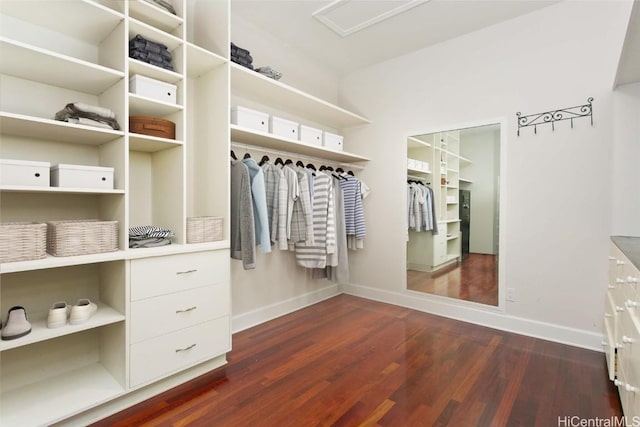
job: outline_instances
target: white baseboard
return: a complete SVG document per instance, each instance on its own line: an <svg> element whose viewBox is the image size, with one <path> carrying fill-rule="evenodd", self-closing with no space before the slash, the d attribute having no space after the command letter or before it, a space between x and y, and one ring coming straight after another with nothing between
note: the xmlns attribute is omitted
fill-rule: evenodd
<svg viewBox="0 0 640 427"><path fill-rule="evenodd" d="M339 285L332 284L327 287L297 296L293 298L275 303L249 312L236 315L232 317L232 333L238 332L290 313L340 294L341 292Z"/></svg>
<svg viewBox="0 0 640 427"><path fill-rule="evenodd" d="M492 328L560 343L596 351L603 352L602 344L603 335L596 333L509 315L494 309L484 309L480 307L469 306L448 302L444 298L440 299L423 297L409 292L404 293L382 290L359 285L352 284L342 286L343 293L347 294L396 305Z"/></svg>

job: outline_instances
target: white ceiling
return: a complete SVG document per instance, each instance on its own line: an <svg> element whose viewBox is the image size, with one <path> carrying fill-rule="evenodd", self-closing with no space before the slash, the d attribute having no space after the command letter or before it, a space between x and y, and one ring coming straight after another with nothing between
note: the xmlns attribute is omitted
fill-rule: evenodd
<svg viewBox="0 0 640 427"><path fill-rule="evenodd" d="M340 36L312 16L314 12L330 4L331 0L231 0L232 21L236 15L271 34L285 46L294 49L339 75L345 75L356 69L380 62L493 25L553 4L561 0L431 0L393 17L345 37ZM380 0L354 0L362 4L369 3L373 9Z"/></svg>

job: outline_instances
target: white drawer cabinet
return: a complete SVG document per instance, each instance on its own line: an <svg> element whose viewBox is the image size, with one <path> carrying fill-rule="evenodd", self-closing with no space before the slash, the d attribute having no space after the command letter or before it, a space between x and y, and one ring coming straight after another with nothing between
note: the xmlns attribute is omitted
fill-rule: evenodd
<svg viewBox="0 0 640 427"><path fill-rule="evenodd" d="M130 386L134 387L171 374L203 361L217 356L230 350L230 322L227 316L216 319L132 345L130 353Z"/></svg>
<svg viewBox="0 0 640 427"><path fill-rule="evenodd" d="M210 285L229 283L229 255L227 251L208 251L196 253L182 254L134 260L131 263L131 300L136 301L142 299Z"/></svg>
<svg viewBox="0 0 640 427"><path fill-rule="evenodd" d="M229 315L229 286L208 286L173 294L165 295L132 302L131 307L131 342L136 343L160 335L182 329L225 315Z"/></svg>
<svg viewBox="0 0 640 427"><path fill-rule="evenodd" d="M640 238L622 237L614 237L611 244L609 259L609 278L608 289L605 306L604 333L603 344L609 370L609 376L618 388L623 409L625 416L632 417L640 416L640 291L638 284L640 276Z"/></svg>

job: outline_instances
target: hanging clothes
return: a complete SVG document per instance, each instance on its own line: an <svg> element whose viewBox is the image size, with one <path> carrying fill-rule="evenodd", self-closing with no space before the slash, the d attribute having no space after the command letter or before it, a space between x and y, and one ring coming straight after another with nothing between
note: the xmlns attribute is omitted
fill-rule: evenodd
<svg viewBox="0 0 640 427"><path fill-rule="evenodd" d="M294 203L291 224L291 234L289 250L295 250L294 246L296 242L304 242L308 245L314 245L313 226L313 214L309 189L308 176L301 167L294 168L290 165L284 167L293 169L296 173L298 181L299 196Z"/></svg>
<svg viewBox="0 0 640 427"><path fill-rule="evenodd" d="M282 170L285 178L287 191L283 201L284 192L280 191L279 212L279 227L283 227L285 231L284 238L280 238L278 244L280 250L288 250L289 242L291 239L291 223L294 205L299 196L299 187L297 174L291 167L283 167ZM279 237L281 233L281 230L279 230Z"/></svg>
<svg viewBox="0 0 640 427"><path fill-rule="evenodd" d="M263 169L265 182L265 190L267 205L267 211L271 242L273 245L277 241L278 227L278 214L279 192L281 181L284 180L284 174L281 169L269 161L267 161L260 167Z"/></svg>
<svg viewBox="0 0 640 427"><path fill-rule="evenodd" d="M437 221L435 210L435 200L433 190L428 186L422 183L416 182L408 182L407 218L408 228L418 232L425 231L431 231L434 235L438 234Z"/></svg>
<svg viewBox="0 0 640 427"><path fill-rule="evenodd" d="M312 204L313 208L313 227L314 245L307 245L303 242L295 243L296 259L299 265L309 268L323 268L327 266L327 254L333 254L336 248L336 237L333 199L332 178L323 172L317 171L314 181L314 196Z"/></svg>
<svg viewBox="0 0 640 427"><path fill-rule="evenodd" d="M256 249L254 212L249 171L246 165L240 160L231 160L230 182L231 186L230 197L230 253L232 259L242 260L244 270L255 269Z"/></svg>
<svg viewBox="0 0 640 427"><path fill-rule="evenodd" d="M259 246L262 253L267 253L271 252L271 248L269 228L268 218L267 201L265 188L264 173L262 169L253 158L249 157L242 160L249 172L253 202L256 241Z"/></svg>

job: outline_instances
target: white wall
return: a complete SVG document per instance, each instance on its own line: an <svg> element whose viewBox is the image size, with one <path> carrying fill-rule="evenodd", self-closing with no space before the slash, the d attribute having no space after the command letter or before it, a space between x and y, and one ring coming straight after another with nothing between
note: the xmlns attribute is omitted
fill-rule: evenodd
<svg viewBox="0 0 640 427"><path fill-rule="evenodd" d="M613 163L612 196L613 213L612 224L612 235L621 235L640 236L640 87L640 83L619 86L614 93L614 132L612 156Z"/></svg>
<svg viewBox="0 0 640 427"><path fill-rule="evenodd" d="M354 73L343 80L342 104L360 111L372 121L372 125L346 133L345 147L373 159L361 176L374 191L365 201L369 227L365 250L352 256L352 283L347 292L403 303L442 314L594 348L600 345L611 217L608 204L611 174L609 159L612 146L612 85L631 6L629 1L567 1L483 30ZM432 297L414 295L406 291L405 246L401 205L404 201L404 160L406 136L435 130L459 128L461 124L506 117L505 180L506 215L500 218L505 235L500 251L505 267L506 286L516 290L516 301L506 304L506 314L434 301ZM515 112L529 114L586 103L589 96L594 97L594 127L585 119L576 120L572 130L568 122L558 123L554 133L550 127L539 127L535 136L532 129L523 129L518 138Z"/></svg>
<svg viewBox="0 0 640 427"><path fill-rule="evenodd" d="M461 156L471 159L473 163L463 167L461 174L474 182L463 188L470 191L471 198L470 239L470 253L495 254L496 244L495 239L496 211L497 205L496 200L498 196L496 184L496 177L499 171L499 152L499 145L500 137L499 130L483 128L479 128L470 131L462 130L460 136Z"/></svg>

